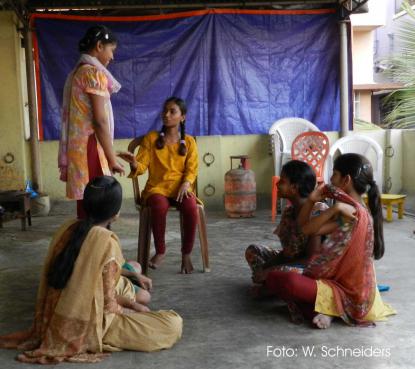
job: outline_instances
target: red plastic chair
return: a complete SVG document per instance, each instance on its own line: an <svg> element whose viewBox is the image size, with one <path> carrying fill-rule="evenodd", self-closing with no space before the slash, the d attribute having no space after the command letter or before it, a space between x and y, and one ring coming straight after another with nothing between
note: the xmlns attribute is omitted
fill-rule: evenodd
<svg viewBox="0 0 415 369"><path fill-rule="evenodd" d="M292 160L299 160L305 162L311 166L314 170L319 184L324 182L324 167L326 159L329 153L329 141L327 136L321 132L317 131L315 132L304 132L297 136L293 142L291 149L291 154ZM273 176L272 181L272 221L275 222L278 194L278 187L277 187L280 177L278 176Z"/></svg>
<svg viewBox="0 0 415 369"><path fill-rule="evenodd" d="M292 145L291 152L293 160L299 160L307 163L314 169L317 179L317 183L324 183L324 167L326 159L329 153L329 139L323 132L305 132L296 137Z"/></svg>

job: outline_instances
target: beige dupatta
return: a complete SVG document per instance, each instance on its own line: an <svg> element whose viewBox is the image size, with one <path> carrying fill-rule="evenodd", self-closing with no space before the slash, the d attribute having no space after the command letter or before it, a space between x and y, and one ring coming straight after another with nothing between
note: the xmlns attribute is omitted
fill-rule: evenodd
<svg viewBox="0 0 415 369"><path fill-rule="evenodd" d="M18 355L17 359L24 362L47 364L56 363L64 361L81 362L98 362L104 357L102 340L105 330L109 326L114 314L103 314L104 299L102 273L105 265L114 259L121 268L124 261L117 236L112 232L102 227L95 226L91 229L83 243L72 274L65 288L61 290L55 290L47 285L47 272L52 261L65 245L73 230L76 222L72 221L62 226L51 243L42 273L37 297L35 318L32 328L27 331L14 333L0 338L0 347L30 350Z"/></svg>

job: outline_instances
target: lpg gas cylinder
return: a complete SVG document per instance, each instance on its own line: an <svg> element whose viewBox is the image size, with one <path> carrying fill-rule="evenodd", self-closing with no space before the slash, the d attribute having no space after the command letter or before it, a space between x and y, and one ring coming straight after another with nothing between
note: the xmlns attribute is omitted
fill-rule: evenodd
<svg viewBox="0 0 415 369"><path fill-rule="evenodd" d="M230 156L231 164L231 168L225 175L225 196L224 194L225 209L227 216L232 218L245 217L253 217L256 209L256 189L255 174L250 168L249 157L245 155L238 156ZM238 168L233 168L233 160L238 159L240 162Z"/></svg>

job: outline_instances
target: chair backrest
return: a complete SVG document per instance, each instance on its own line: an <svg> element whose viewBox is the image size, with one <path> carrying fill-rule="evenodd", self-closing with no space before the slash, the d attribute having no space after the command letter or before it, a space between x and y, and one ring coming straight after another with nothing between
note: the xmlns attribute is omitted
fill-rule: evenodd
<svg viewBox="0 0 415 369"><path fill-rule="evenodd" d="M360 135L348 135L350 136L343 137L336 141L330 149L326 167L326 181L328 181L330 175L332 174L334 161L338 155L348 153L355 153L363 155L372 163L374 178L378 186L380 191L382 191L383 181L383 151L380 145L372 138Z"/></svg>
<svg viewBox="0 0 415 369"><path fill-rule="evenodd" d="M138 179L139 178L135 177L133 178L132 178L134 197L134 199L137 210L141 209L141 197ZM128 147L128 151L134 154L136 150L140 145L144 136L140 136L140 137L135 138L129 143Z"/></svg>
<svg viewBox="0 0 415 369"><path fill-rule="evenodd" d="M291 156L293 160L298 160L308 163L314 170L318 182L323 182L324 170L325 161L329 153L329 139L323 132L304 132L296 137L292 145L291 152Z"/></svg>
<svg viewBox="0 0 415 369"><path fill-rule="evenodd" d="M271 138L271 144L274 162L274 171L275 175L279 175L283 164L291 158L291 147L294 140L298 135L304 132L315 131L319 131L319 128L307 120L302 118L289 117L278 120L272 124L269 130L269 134Z"/></svg>

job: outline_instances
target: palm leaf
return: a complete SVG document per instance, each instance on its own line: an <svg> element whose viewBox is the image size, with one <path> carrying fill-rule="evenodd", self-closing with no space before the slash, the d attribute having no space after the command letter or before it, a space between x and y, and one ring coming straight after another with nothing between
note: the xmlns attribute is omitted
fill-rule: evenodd
<svg viewBox="0 0 415 369"><path fill-rule="evenodd" d="M390 128L415 128L415 12L406 0L401 6L409 14L410 19L404 22L400 28L397 35L402 46L399 54L388 59L387 63L391 66L386 73L390 77L396 82L402 83L404 87L393 92L384 99L383 103L392 108L385 118L384 126Z"/></svg>

